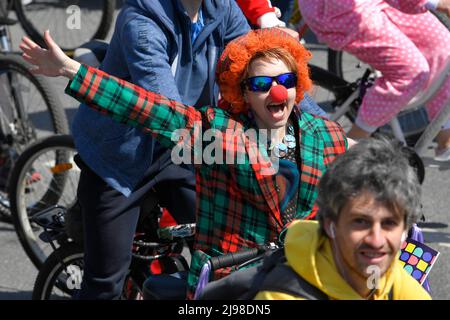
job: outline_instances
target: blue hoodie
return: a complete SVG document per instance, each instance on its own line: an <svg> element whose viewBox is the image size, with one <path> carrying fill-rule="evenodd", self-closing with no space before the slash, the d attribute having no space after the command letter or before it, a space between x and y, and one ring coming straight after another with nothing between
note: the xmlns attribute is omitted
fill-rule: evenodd
<svg viewBox="0 0 450 320"><path fill-rule="evenodd" d="M113 75L134 83L146 89L193 106L217 105L218 89L214 81L216 63L226 44L235 38L249 31L248 23L234 0L204 0L202 6L204 26L193 43L191 43L191 21L179 0L128 0L118 16L113 37L101 69ZM85 106L81 105L74 118L72 129L76 147L83 161L99 176L113 188L128 196L140 181L150 166L164 151L152 137L139 130L116 122Z"/></svg>

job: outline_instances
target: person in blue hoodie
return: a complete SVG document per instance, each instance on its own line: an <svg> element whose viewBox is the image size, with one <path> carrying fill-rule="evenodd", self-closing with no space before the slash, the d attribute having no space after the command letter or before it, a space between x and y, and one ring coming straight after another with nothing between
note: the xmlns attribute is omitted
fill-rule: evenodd
<svg viewBox="0 0 450 320"><path fill-rule="evenodd" d="M78 197L83 214L85 235L84 275L81 290L76 297L80 299L114 299L120 296L131 258L131 247L142 201L149 189L156 191L160 204L168 209L178 224L195 222L195 178L192 166L172 164L170 156L172 151L163 148L150 136L137 129L121 124L92 110L82 104L73 119L72 130L78 154L75 160L81 169ZM127 0L117 19L114 33L104 60L100 68L108 73L136 84L144 88L185 104L194 106L217 105L218 88L214 80L216 63L227 43L251 30L245 18L234 0ZM311 113L324 114L307 95L300 106L309 109Z"/></svg>
<svg viewBox="0 0 450 320"><path fill-rule="evenodd" d="M83 284L77 298L82 299L114 299L119 297L131 258L130 250L139 215L140 204L145 194L151 189L156 190L159 200L171 213L178 223L191 223L195 221L195 178L192 168L186 165L178 166L170 161L170 150L163 149L154 139L139 130L114 122L111 118L103 116L82 104L73 119L72 130L78 154L76 160L82 170L77 194L84 215L85 245L85 258ZM246 20L234 0L127 0L117 18L115 30L101 69L113 75L192 106L217 105L218 89L214 81L215 66L219 56L228 42L250 30Z"/></svg>

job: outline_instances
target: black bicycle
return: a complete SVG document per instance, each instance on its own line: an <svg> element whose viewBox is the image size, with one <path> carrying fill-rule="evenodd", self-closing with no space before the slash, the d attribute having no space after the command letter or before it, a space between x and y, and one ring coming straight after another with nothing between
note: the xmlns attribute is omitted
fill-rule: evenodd
<svg viewBox="0 0 450 320"><path fill-rule="evenodd" d="M39 269L33 292L33 299L58 299L71 298L80 288L83 269L83 235L81 211L76 197L80 171L74 160L76 151L72 137L68 135L55 135L37 141L26 149L19 157L13 170L10 191L14 224L21 243L30 259ZM143 202L132 248L132 261L123 290L122 299L141 299L143 283L151 275L164 273L187 272L188 268L189 250L195 229L195 223L162 228L158 223L162 212L154 192L149 192Z"/></svg>
<svg viewBox="0 0 450 320"><path fill-rule="evenodd" d="M143 285L146 279L157 274L172 274L176 273L186 275L189 269L188 260L195 230L195 224L180 225L173 227L160 228L158 222L161 215L161 211L155 194L150 192L143 202L132 249L132 259L120 298L128 300L140 300L144 298ZM51 245L55 251L48 258L40 269L34 285L32 300L71 299L81 288L84 264L83 255L81 217L81 211L76 203L72 207L68 208L57 205L42 211L34 215L31 220L42 228L41 239ZM186 290L185 286L173 293L179 296L183 296ZM57 249L55 242L59 245Z"/></svg>
<svg viewBox="0 0 450 320"><path fill-rule="evenodd" d="M10 173L17 156L30 144L39 138L57 133L68 133L68 122L62 104L48 80L41 76L35 75L29 71L30 65L19 56L11 52L11 40L8 27L16 22L0 14L0 213L5 220L10 220L9 200L6 193L9 183ZM1 1L0 12L5 9L6 1Z"/></svg>

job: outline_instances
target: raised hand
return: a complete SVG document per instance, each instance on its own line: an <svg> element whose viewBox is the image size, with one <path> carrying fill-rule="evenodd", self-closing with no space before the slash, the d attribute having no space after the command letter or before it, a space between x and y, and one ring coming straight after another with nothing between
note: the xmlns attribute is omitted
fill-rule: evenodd
<svg viewBox="0 0 450 320"><path fill-rule="evenodd" d="M44 39L48 48L48 49L41 48L41 47L29 38L25 36L19 46L23 52L22 57L34 66L31 71L36 74L40 74L51 77L63 76L72 79L80 67L80 63L68 57L54 41L51 37L48 30L44 32Z"/></svg>

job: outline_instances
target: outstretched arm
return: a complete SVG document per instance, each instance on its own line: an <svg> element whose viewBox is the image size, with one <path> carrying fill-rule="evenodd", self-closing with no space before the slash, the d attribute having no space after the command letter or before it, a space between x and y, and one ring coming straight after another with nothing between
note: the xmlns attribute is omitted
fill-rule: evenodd
<svg viewBox="0 0 450 320"><path fill-rule="evenodd" d="M201 115L199 111L192 107L187 106L158 94L150 92L130 83L112 76L100 70L82 65L74 60L67 57L46 31L44 37L49 49L44 49L25 36L20 46L23 51L23 58L35 66L31 72L52 77L63 76L71 80L66 90L67 93L96 110L108 115L120 122L149 131L166 147L170 147L177 143L172 140L172 133L178 129L186 129L193 133L195 123L201 120Z"/></svg>

